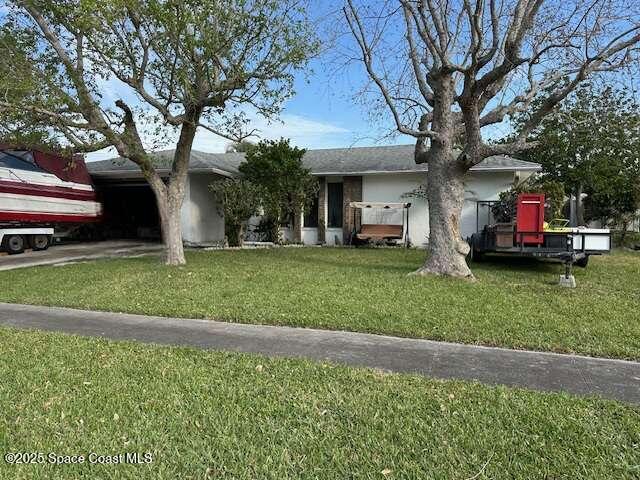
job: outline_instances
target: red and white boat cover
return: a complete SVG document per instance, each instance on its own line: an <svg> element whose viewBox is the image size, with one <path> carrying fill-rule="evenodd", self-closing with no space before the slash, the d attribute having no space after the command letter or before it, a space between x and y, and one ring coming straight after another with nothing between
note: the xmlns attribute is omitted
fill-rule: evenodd
<svg viewBox="0 0 640 480"><path fill-rule="evenodd" d="M99 219L102 211L85 164L82 158L67 158L57 155L38 151L4 148L0 147L0 223L77 223L92 222Z"/></svg>

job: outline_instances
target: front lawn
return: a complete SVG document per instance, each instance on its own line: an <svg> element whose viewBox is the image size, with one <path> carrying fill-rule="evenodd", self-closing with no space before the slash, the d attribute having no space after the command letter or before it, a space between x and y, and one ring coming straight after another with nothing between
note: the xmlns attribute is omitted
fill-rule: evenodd
<svg viewBox="0 0 640 480"><path fill-rule="evenodd" d="M287 248L283 249L227 251L192 251L187 254L187 267L173 268L161 265L156 257L108 260L56 267L44 267L0 272L0 301L182 317L197 317L251 323L273 324L359 331L460 342L634 359L640 359L640 253L625 252L592 258L588 269L575 269L578 289L559 288L556 284L561 265L501 260L473 265L478 283L442 278L415 278L406 275L421 264L425 252L414 250L380 249Z"/></svg>
<svg viewBox="0 0 640 480"><path fill-rule="evenodd" d="M297 360L271 359L249 355L141 345L1 328L0 335L0 449L3 455L14 452L40 452L48 462L50 452L61 458L65 455L112 455L138 452L151 454L152 463L139 465L12 465L0 459L0 478L30 479L112 478L125 479L282 479L388 478L454 479L482 478L631 479L640 476L640 410L614 402L449 381L439 381Z"/></svg>

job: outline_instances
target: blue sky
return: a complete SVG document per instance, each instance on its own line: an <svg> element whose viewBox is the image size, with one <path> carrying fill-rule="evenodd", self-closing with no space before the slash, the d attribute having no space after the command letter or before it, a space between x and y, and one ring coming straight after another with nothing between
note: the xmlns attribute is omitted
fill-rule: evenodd
<svg viewBox="0 0 640 480"><path fill-rule="evenodd" d="M390 112L384 110L377 123L372 123L367 109L354 101L353 95L367 80L363 64L354 62L343 68L336 67L336 60L330 54L336 47L341 49L354 43L350 35L342 36L338 34L336 43L324 41L325 50L330 55L323 55L311 61L309 72L297 74L295 85L296 95L285 103L280 118L269 121L257 116L250 116L252 121L248 128L258 129L261 138L276 139L281 137L290 138L293 144L307 149L380 145L387 144L410 144L415 141L412 137L398 134L389 136L392 129ZM336 30L343 22L338 6L342 3L331 0L310 0L314 6L313 13L318 21L321 39L336 35ZM134 107L138 102L131 90L114 79L99 81L105 104L112 104L120 97ZM194 149L209 152L223 152L229 141L201 128L194 141ZM170 134L164 137L165 141L160 145L153 145L152 136L142 133L148 150L171 149L174 135ZM501 138L510 131L507 122L485 129L484 134L490 138ZM88 154L88 160L111 158L116 155L113 149ZM3 16L3 1L0 0L0 20Z"/></svg>
<svg viewBox="0 0 640 480"><path fill-rule="evenodd" d="M363 65L354 61L345 66L337 66L345 59L331 53L337 49L341 51L351 50L355 45L350 33L347 33L339 6L343 3L332 0L310 0L325 53L311 61L307 71L296 76L295 87L296 95L285 103L280 118L270 122L260 117L252 117L252 121L248 128L258 129L261 138L269 139L290 138L293 145L309 149L399 144L414 144L415 138L394 133L392 117L388 110L384 110L374 124L367 108L353 99L354 95L366 82L368 78ZM229 141L201 128L196 136L193 149L209 152L223 152ZM128 87L123 87L115 80L109 80L101 86L106 101L111 103L120 98L135 106L136 100ZM114 149L88 154L88 160L111 158L116 155ZM501 137L509 130L508 125L500 125L485 133L492 137ZM148 142L147 149L172 149L170 142L156 148Z"/></svg>
<svg viewBox="0 0 640 480"><path fill-rule="evenodd" d="M285 103L280 118L270 122L260 117L255 117L249 127L258 129L262 138L277 139L281 137L290 138L294 145L310 149L359 146L367 146L385 144L413 143L413 138L399 135L393 138L388 138L389 129L370 123L365 109L355 104L351 98L354 92L366 79L362 65L352 65L336 74L330 74L325 63L329 59L323 57L312 60L306 73L299 73L296 77L295 85L296 95ZM104 103L111 104L121 97L131 105L136 105L138 101L130 89L115 79L99 81ZM223 152L229 141L200 128L194 143L194 149L210 152ZM313 0L315 18L320 18L321 29L327 25L331 29L340 14L332 0ZM107 149L87 155L88 161L115 157L115 149ZM6 5L0 0L0 21L6 13ZM160 149L169 149L173 146L169 141Z"/></svg>
<svg viewBox="0 0 640 480"><path fill-rule="evenodd" d="M260 117L254 117L249 127L258 129L261 138L276 139L283 137L291 139L292 144L310 149L414 143L413 137L401 135L389 136L391 124L384 123L375 125L371 124L367 110L353 101L353 94L367 79L363 65L354 63L344 68L336 69L331 55L322 55L310 62L308 71L296 75L295 87L296 95L285 103L280 118L270 122ZM326 38L336 35L336 24L342 20L342 14L332 0L311 0L320 36L327 51L332 51ZM222 152L230 142L200 128L194 143L193 149L210 152ZM121 97L130 102L137 103L127 86L123 87L115 79L103 83L104 100L112 102ZM115 156L114 149L88 154L88 160L110 158ZM350 37L342 37L342 41L351 42ZM163 149L173 148L168 143Z"/></svg>
<svg viewBox="0 0 640 480"><path fill-rule="evenodd" d="M358 85L366 79L360 65L353 65L337 74L330 74L322 58L311 61L309 72L297 74L295 85L296 95L285 103L279 119L268 121L260 117L254 117L249 127L259 129L261 138L277 139L281 137L290 138L294 145L310 149L376 145L387 144L413 143L413 137L400 135L390 138L386 135L390 129L371 123L365 109L353 101L352 96ZM229 141L200 128L194 143L194 149L210 152L223 152ZM120 85L115 79L104 83L102 90L106 100L126 99L131 95L129 89ZM88 161L114 157L113 149L89 154ZM165 148L172 148L168 144Z"/></svg>
<svg viewBox="0 0 640 480"><path fill-rule="evenodd" d="M313 16L317 21L326 54L311 61L308 72L297 74L295 85L296 95L285 103L280 118L269 121L259 116L250 116L252 121L248 128L257 128L260 138L271 139L290 138L293 145L310 149L398 144L413 144L415 139L407 135L392 134L393 130L390 111L384 110L376 123L372 122L366 107L354 101L354 93L368 80L362 63L353 62L345 67L336 67L338 60L330 54L336 47L342 50L354 45L350 34L345 35L342 14L337 6L343 3L330 0L311 0ZM133 107L139 102L129 87L122 84L117 79L98 80L105 105L112 105L120 97ZM201 128L196 137L193 149L209 152L223 152L229 141ZM143 125L139 125L148 150L169 149L173 148L175 132L159 137L145 134ZM115 149L111 148L87 155L88 161L116 157ZM495 138L502 136L509 130L506 124L489 129L488 135ZM0 0L0 20L3 15L3 2ZM337 38L334 44L326 39Z"/></svg>

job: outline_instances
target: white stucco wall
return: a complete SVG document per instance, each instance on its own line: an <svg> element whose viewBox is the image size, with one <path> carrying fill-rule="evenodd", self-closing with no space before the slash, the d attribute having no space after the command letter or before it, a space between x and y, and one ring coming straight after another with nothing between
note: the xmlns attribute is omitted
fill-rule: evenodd
<svg viewBox="0 0 640 480"><path fill-rule="evenodd" d="M417 188L426 182L426 173L404 173L402 174L364 175L362 179L363 201L380 202L412 202L409 214L409 239L414 246L424 246L428 240L429 225L428 220L428 207L426 201L418 199L403 199L402 195ZM189 178L182 214L183 235L185 242L195 244L208 244L224 241L224 222L216 207L208 187L217 175L198 175L192 174ZM465 190L465 200L461 217L461 236L465 238L476 232L476 200L497 200L500 192L509 189L514 181L514 172L474 172L469 175ZM363 218L364 223L402 223L401 211L365 210ZM341 228L327 228L325 237L327 245L343 244L343 233ZM318 243L318 232L316 228L302 228L302 239L305 244L312 245ZM486 210L481 215L479 225L481 229L486 222ZM292 234L288 228L283 230L286 239L291 240ZM342 181L342 177L328 177L327 182ZM522 172L519 176L523 179L531 174Z"/></svg>
<svg viewBox="0 0 640 480"><path fill-rule="evenodd" d="M183 232L183 241L188 244L201 245L216 244L224 241L224 220L219 211L209 188L210 183L221 177L214 174L190 174L187 182L187 186L181 212L181 216Z"/></svg>
<svg viewBox="0 0 640 480"><path fill-rule="evenodd" d="M426 183L426 174L414 174L370 175L363 176L363 201L382 202L412 202L409 214L409 239L414 246L422 246L427 243L429 228L427 203L419 199L403 199L401 195L415 189L420 185ZM509 189L514 181L514 172L474 172L469 175L465 189L465 200L461 217L461 234L464 239L476 231L476 200L497 200L500 192ZM401 210L391 211L365 210L363 217L364 223L402 223ZM481 211L480 228L487 222Z"/></svg>
<svg viewBox="0 0 640 480"><path fill-rule="evenodd" d="M340 228L327 228L325 235L325 242L327 246L344 245L343 230Z"/></svg>
<svg viewBox="0 0 640 480"><path fill-rule="evenodd" d="M302 227L302 242L306 245L314 245L318 244L318 229L316 228Z"/></svg>
<svg viewBox="0 0 640 480"><path fill-rule="evenodd" d="M281 239L285 242L293 242L293 229L289 227L281 227L280 229L280 233Z"/></svg>
<svg viewBox="0 0 640 480"><path fill-rule="evenodd" d="M402 195L417 188L426 181L426 174L409 173L407 174L367 175L363 176L363 201L380 202L411 202L412 206L409 210L409 240L415 246L420 246L426 243L428 236L428 219L426 202L418 199L403 199ZM402 210L363 209L362 223L369 223L402 224Z"/></svg>

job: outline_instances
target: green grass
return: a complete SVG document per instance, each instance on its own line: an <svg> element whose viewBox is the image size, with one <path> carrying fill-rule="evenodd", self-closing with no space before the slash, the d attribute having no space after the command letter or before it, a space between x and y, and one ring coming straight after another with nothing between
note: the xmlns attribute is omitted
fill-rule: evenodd
<svg viewBox="0 0 640 480"><path fill-rule="evenodd" d="M635 359L640 359L640 253L621 252L601 257L592 257L588 269L575 269L578 289L563 289L556 285L561 265L500 260L472 266L479 282L474 283L444 278L419 278L406 276L425 258L422 251L393 249L288 248L265 250L189 252L187 267L173 268L160 265L156 257L108 260L57 267L44 267L0 272L0 301L171 316L210 318L230 321L350 330L469 343Z"/></svg>
<svg viewBox="0 0 640 480"><path fill-rule="evenodd" d="M134 479L264 479L407 478L434 479L499 478L522 479L631 479L640 476L640 410L616 402L459 382L434 380L303 361L112 342L46 333L24 332L0 328L0 448L1 452L54 452L62 455L100 453L152 452L153 462L146 465L10 465L0 459L0 478L25 479L127 478Z"/></svg>

